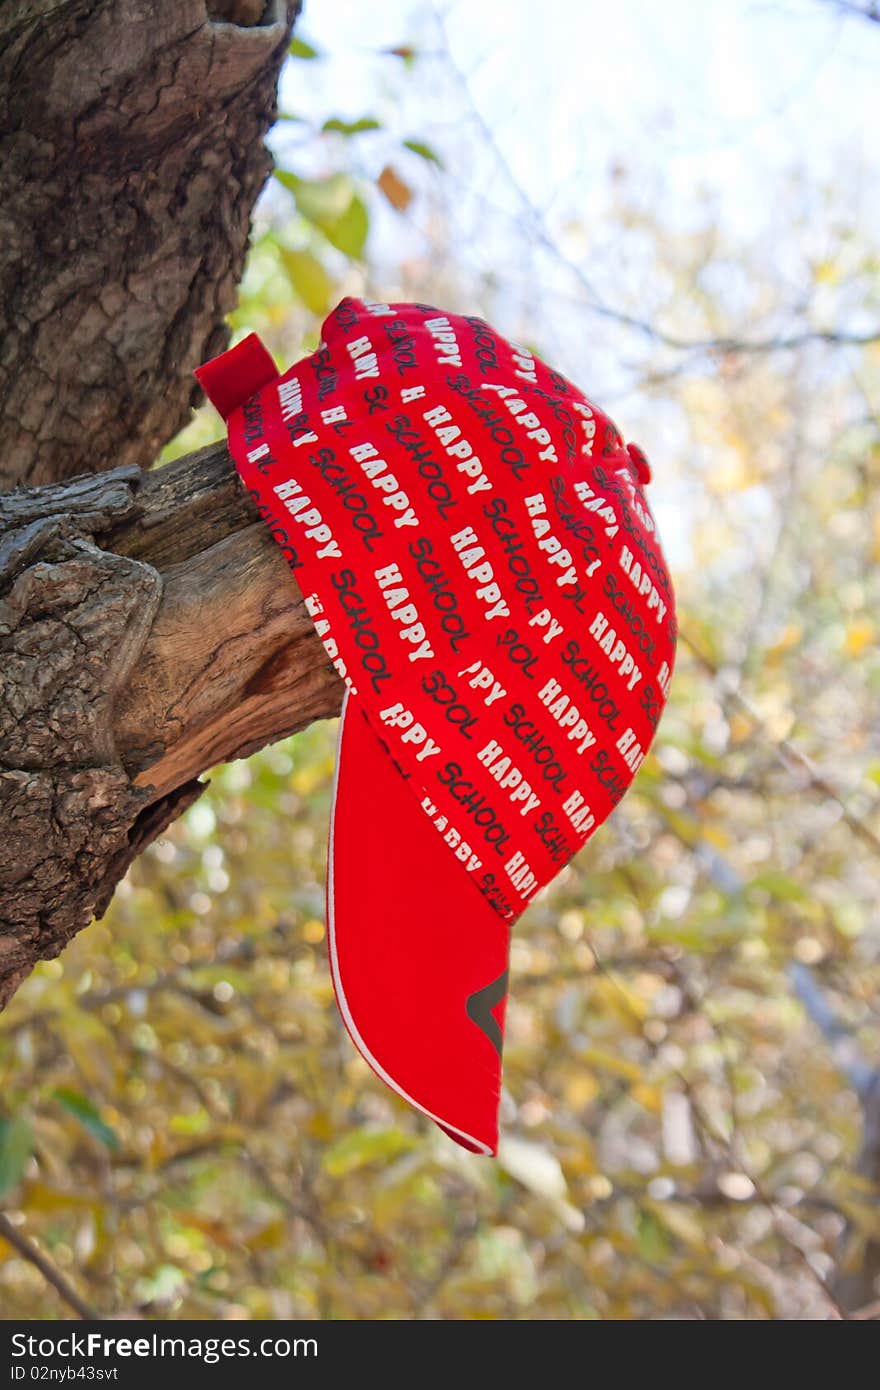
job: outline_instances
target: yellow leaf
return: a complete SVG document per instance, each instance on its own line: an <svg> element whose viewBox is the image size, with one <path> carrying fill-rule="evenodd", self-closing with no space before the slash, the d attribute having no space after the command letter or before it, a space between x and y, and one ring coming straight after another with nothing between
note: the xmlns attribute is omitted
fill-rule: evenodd
<svg viewBox="0 0 880 1390"><path fill-rule="evenodd" d="M592 987L592 1003L606 1012L619 1018L629 1031L639 1033L643 1022L648 1012L648 1006L645 1000L625 983L620 976L610 973L594 980Z"/></svg>
<svg viewBox="0 0 880 1390"><path fill-rule="evenodd" d="M336 1128L328 1112L323 1109L313 1114L307 1123L306 1129L309 1135L318 1140L327 1141L335 1135Z"/></svg>
<svg viewBox="0 0 880 1390"><path fill-rule="evenodd" d="M253 1233L245 1238L244 1244L251 1251L275 1249L282 1245L286 1237L286 1220L282 1217L278 1217L265 1224Z"/></svg>
<svg viewBox="0 0 880 1390"><path fill-rule="evenodd" d="M599 1169L595 1149L589 1137L583 1134L578 1134L578 1145L572 1147L565 1157L565 1170L572 1177L590 1177L599 1174Z"/></svg>
<svg viewBox="0 0 880 1390"><path fill-rule="evenodd" d="M659 1114L662 1108L663 1095L662 1088L644 1082L640 1082L633 1086L630 1093L633 1100L651 1113Z"/></svg>
<svg viewBox="0 0 880 1390"><path fill-rule="evenodd" d="M668 1202L657 1202L652 1200L645 1203L669 1232L691 1248L698 1251L705 1250L707 1243L707 1234L702 1223L697 1214L683 1204Z"/></svg>
<svg viewBox="0 0 880 1390"><path fill-rule="evenodd" d="M595 1077L591 1072L585 1071L571 1076L565 1083L563 1092L566 1103L574 1109L580 1109L591 1103L598 1094L601 1088Z"/></svg>
<svg viewBox="0 0 880 1390"><path fill-rule="evenodd" d="M844 652L850 656L858 656L875 641L875 629L873 623L866 619L856 619L847 626L844 644Z"/></svg>
<svg viewBox="0 0 880 1390"><path fill-rule="evenodd" d="M777 661L780 656L800 643L803 635L803 629L801 625L792 623L787 625L774 643L765 649L764 656L765 664Z"/></svg>
<svg viewBox="0 0 880 1390"><path fill-rule="evenodd" d="M739 712L735 712L730 718L729 724L732 742L739 743L744 741L750 737L754 730L754 724L751 719Z"/></svg>
<svg viewBox="0 0 880 1390"><path fill-rule="evenodd" d="M412 200L413 194L411 189L400 177L391 165L386 165L379 176L377 182L379 188L389 202L397 211L402 212L406 210Z"/></svg>
<svg viewBox="0 0 880 1390"><path fill-rule="evenodd" d="M722 850L730 847L730 838L727 832L716 826L706 825L703 831L703 836L705 840L717 848Z"/></svg>
<svg viewBox="0 0 880 1390"><path fill-rule="evenodd" d="M620 1056L606 1052L596 1048L587 1048L579 1053L579 1060L600 1071L604 1071L628 1081L640 1082L642 1078L641 1068L636 1064Z"/></svg>
<svg viewBox="0 0 880 1390"><path fill-rule="evenodd" d="M22 1205L28 1211L54 1212L72 1209L99 1210L100 1204L92 1197L77 1192L58 1189L40 1182L34 1182L27 1185Z"/></svg>
<svg viewBox="0 0 880 1390"><path fill-rule="evenodd" d="M814 278L817 283L824 284L836 284L840 279L840 273L838 268L833 261L826 259L818 262L814 269Z"/></svg>
<svg viewBox="0 0 880 1390"><path fill-rule="evenodd" d="M335 286L323 265L312 253L304 250L293 250L282 248L281 257L289 279L296 294L311 312L318 316L324 315L328 310L335 295Z"/></svg>
<svg viewBox="0 0 880 1390"><path fill-rule="evenodd" d="M330 1148L324 1152L322 1167L332 1177L342 1177L371 1163L378 1162L386 1164L393 1158L413 1146L415 1140L396 1129L386 1129L376 1130L358 1129L346 1133Z"/></svg>
<svg viewBox="0 0 880 1390"><path fill-rule="evenodd" d="M191 1112L175 1114L170 1117L168 1124L169 1132L180 1135L194 1135L204 1133L211 1125L211 1117L204 1108L200 1107L199 1109Z"/></svg>
<svg viewBox="0 0 880 1390"><path fill-rule="evenodd" d="M182 1229L180 1233L189 1247L193 1244L192 1232L198 1232L225 1249L230 1250L234 1248L239 1239L235 1233L229 1231L221 1221L202 1214L193 1210L185 1209L176 1211L175 1216Z"/></svg>

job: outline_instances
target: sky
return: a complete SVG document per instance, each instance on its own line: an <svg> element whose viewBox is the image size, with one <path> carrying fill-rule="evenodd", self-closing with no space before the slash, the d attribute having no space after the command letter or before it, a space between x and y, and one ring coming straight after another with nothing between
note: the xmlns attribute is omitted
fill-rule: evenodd
<svg viewBox="0 0 880 1390"><path fill-rule="evenodd" d="M299 29L329 55L306 76L340 108L356 114L375 91L373 53L408 40L426 48L445 36L454 63L515 176L543 206L569 198L582 203L594 175L614 161L633 162L663 181L669 201L688 203L702 189L717 194L719 215L733 226L750 229L760 223L772 199L773 179L798 163L819 183L834 178L842 157L866 164L876 143L879 107L880 27L843 14L828 0L614 0L504 0L503 5L460 0L384 0L378 5L356 0L307 0ZM418 92L410 94L414 119L455 123L456 103L421 113ZM877 179L865 191L865 217L878 216Z"/></svg>
<svg viewBox="0 0 880 1390"><path fill-rule="evenodd" d="M880 163L875 155L880 107L880 27L843 13L829 0L561 0L481 0L307 0L298 31L322 52L318 62L291 62L282 80L281 108L311 117L376 115L395 136L427 138L446 160L443 176L404 167L408 177L443 178L446 225L439 238L431 199L418 200L405 220L376 203L370 257L392 284L396 264L422 259L435 282L446 266L451 292L443 307L468 311L468 296L499 280L497 328L533 345L615 415L626 436L646 445L656 469L652 500L669 551L685 554L686 500L658 461L682 448L675 412L654 401L649 410L634 384L650 349L641 338L589 310L595 302L652 318L656 281L633 236L623 243L611 208L615 192L625 185L627 206L684 233L708 225L775 265L784 299L788 282L795 314L808 262L820 261L834 221L871 243L880 225ZM411 43L421 56L413 74L383 50ZM713 269L731 303L737 292L736 273L721 264ZM577 275L541 248L545 233L575 262ZM283 122L272 136L279 151L302 129ZM369 160L369 135L352 158Z"/></svg>

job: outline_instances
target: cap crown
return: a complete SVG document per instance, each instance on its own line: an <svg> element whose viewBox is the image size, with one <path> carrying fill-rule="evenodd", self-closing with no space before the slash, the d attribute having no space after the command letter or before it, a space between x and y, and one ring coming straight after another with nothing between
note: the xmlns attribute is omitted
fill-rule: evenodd
<svg viewBox="0 0 880 1390"><path fill-rule="evenodd" d="M674 594L643 485L651 475L640 449L625 445L613 422L566 379L474 317L461 317L424 305L367 303L347 298L327 317L318 349L229 413L229 440L239 471L295 573L325 648L413 793L412 814L428 817L463 875L502 917L512 921L600 825L625 793L652 742L668 693L676 636ZM364 814L382 815L364 788Z"/></svg>

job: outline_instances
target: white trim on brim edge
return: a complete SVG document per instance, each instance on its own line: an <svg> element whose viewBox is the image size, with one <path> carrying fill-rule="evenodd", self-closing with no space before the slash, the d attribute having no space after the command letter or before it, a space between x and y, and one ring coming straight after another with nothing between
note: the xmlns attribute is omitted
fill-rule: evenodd
<svg viewBox="0 0 880 1390"><path fill-rule="evenodd" d="M329 954L333 981L340 1013L354 1044L371 1067L383 1081L412 1106L451 1133L459 1136L483 1154L491 1156L493 1151L481 1141L438 1116L417 1101L394 1080L374 1056L364 1041L354 1021L342 986L336 945L335 922L335 819L341 762L341 753L344 724L348 706L349 692L346 688L341 711L330 823L327 889Z"/></svg>

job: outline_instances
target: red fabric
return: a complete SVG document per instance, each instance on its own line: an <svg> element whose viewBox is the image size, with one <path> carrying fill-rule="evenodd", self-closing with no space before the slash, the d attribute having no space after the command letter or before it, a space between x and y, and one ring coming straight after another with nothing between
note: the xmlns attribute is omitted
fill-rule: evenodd
<svg viewBox="0 0 880 1390"><path fill-rule="evenodd" d="M374 1070L397 1092L440 1123L459 1143L483 1153L497 1148L497 1107L501 1081L500 1049L467 1010L485 1019L487 1011L502 1029L510 928L464 878L450 875L445 846L414 811L411 795L354 699L347 700L339 749L339 775L331 831L331 864L328 879L328 940L334 986L341 1014L355 1042ZM499 1003L493 1006L491 993L481 1014L478 995L501 979Z"/></svg>
<svg viewBox="0 0 880 1390"><path fill-rule="evenodd" d="M494 1151L499 1072L486 1053L487 1032L466 1005L506 957L508 927L610 813L627 789L653 737L668 692L675 647L674 596L642 484L651 477L646 459L570 382L478 320L415 304L373 305L347 299L327 318L317 352L259 389L256 350L241 345L200 371L205 388L228 418L230 449L245 483L299 581L319 633L351 692L341 742L332 883L339 959L353 1036L398 1088L445 1126ZM414 1031L414 980L421 981L426 1030Z"/></svg>
<svg viewBox="0 0 880 1390"><path fill-rule="evenodd" d="M229 351L196 369L195 375L225 422L236 407L278 377L278 371L272 358L256 334L250 334Z"/></svg>

